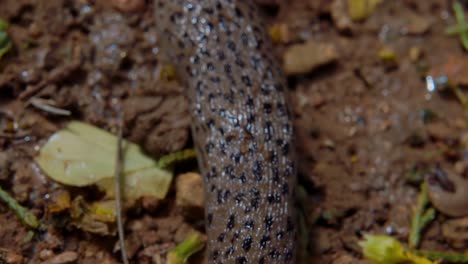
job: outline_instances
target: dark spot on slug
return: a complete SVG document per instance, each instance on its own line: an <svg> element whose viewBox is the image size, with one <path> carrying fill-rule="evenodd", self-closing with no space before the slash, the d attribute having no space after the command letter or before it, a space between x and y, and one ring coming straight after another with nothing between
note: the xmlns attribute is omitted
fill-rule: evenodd
<svg viewBox="0 0 468 264"><path fill-rule="evenodd" d="M245 75L242 76L242 81L247 87L251 87L252 86L252 82L249 76Z"/></svg>
<svg viewBox="0 0 468 264"><path fill-rule="evenodd" d="M270 141L272 139L273 131L273 125L271 121L267 121L265 124L264 130L265 136L265 141ZM283 156L284 154L284 149L283 151ZM289 146L288 147L289 149Z"/></svg>
<svg viewBox="0 0 468 264"><path fill-rule="evenodd" d="M267 197L268 204L269 203L280 203L281 201L281 196L277 193L273 193L275 194L269 194Z"/></svg>
<svg viewBox="0 0 468 264"><path fill-rule="evenodd" d="M213 214L212 213L208 213L207 215L207 219L208 225L211 225L212 223L213 218Z"/></svg>
<svg viewBox="0 0 468 264"><path fill-rule="evenodd" d="M248 236L250 237L245 238L242 243L242 247L245 251L249 251L251 247L252 243L252 237Z"/></svg>
<svg viewBox="0 0 468 264"><path fill-rule="evenodd" d="M253 166L252 171L254 175L256 181L261 181L263 176L263 170L261 161L255 161Z"/></svg>
<svg viewBox="0 0 468 264"><path fill-rule="evenodd" d="M271 239L270 236L266 235L263 235L261 239L260 240L260 248L263 249L267 246L267 243L269 243Z"/></svg>
<svg viewBox="0 0 468 264"><path fill-rule="evenodd" d="M211 259L213 260L217 260L217 259L219 255L219 250L214 250L211 254Z"/></svg>
<svg viewBox="0 0 468 264"><path fill-rule="evenodd" d="M273 217L271 216L266 216L264 220L265 228L268 231L270 231L274 221L273 222Z"/></svg>
<svg viewBox="0 0 468 264"><path fill-rule="evenodd" d="M272 250L269 254L272 259L278 259L280 255L280 253L276 250Z"/></svg>
<svg viewBox="0 0 468 264"><path fill-rule="evenodd" d="M217 241L218 239L218 242L222 243L222 241L223 243L226 236L226 233L224 232L219 235Z"/></svg>
<svg viewBox="0 0 468 264"><path fill-rule="evenodd" d="M236 52L236 44L232 41L228 41L227 43L227 47L230 51L235 52Z"/></svg>
<svg viewBox="0 0 468 264"><path fill-rule="evenodd" d="M228 175L231 179L234 178L235 178L234 171L234 167L231 165L227 165L229 166L224 167L223 171L225 175Z"/></svg>
<svg viewBox="0 0 468 264"><path fill-rule="evenodd" d="M247 230L251 230L253 229L255 224L253 220L246 220L248 221L244 222L244 226Z"/></svg>
<svg viewBox="0 0 468 264"><path fill-rule="evenodd" d="M229 256L233 254L235 251L234 247L232 246L231 246L226 250L225 255L225 256Z"/></svg>
<svg viewBox="0 0 468 264"><path fill-rule="evenodd" d="M242 256L243 257L238 257L236 260L236 264L246 264L247 262L247 261L246 257Z"/></svg>
<svg viewBox="0 0 468 264"><path fill-rule="evenodd" d="M226 202L230 194L230 191L228 190L218 190L217 196L217 200L218 204L222 204L222 203Z"/></svg>
<svg viewBox="0 0 468 264"><path fill-rule="evenodd" d="M262 257L260 258L258 263L260 264L264 264L265 262L265 257Z"/></svg>
<svg viewBox="0 0 468 264"><path fill-rule="evenodd" d="M213 63L208 63L207 66L206 65L208 71L214 71L215 69L215 65L214 67Z"/></svg>
<svg viewBox="0 0 468 264"><path fill-rule="evenodd" d="M226 227L227 229L232 230L234 228L235 222L235 216L231 214L229 217Z"/></svg>
<svg viewBox="0 0 468 264"><path fill-rule="evenodd" d="M232 72L232 68L230 64L226 64L225 63L224 68L226 74L231 74Z"/></svg>
<svg viewBox="0 0 468 264"><path fill-rule="evenodd" d="M272 112L272 107L271 103L265 103L263 107L265 115L266 114L271 114Z"/></svg>
<svg viewBox="0 0 468 264"><path fill-rule="evenodd" d="M279 240L283 239L284 233L283 231L279 231L276 235L277 239Z"/></svg>

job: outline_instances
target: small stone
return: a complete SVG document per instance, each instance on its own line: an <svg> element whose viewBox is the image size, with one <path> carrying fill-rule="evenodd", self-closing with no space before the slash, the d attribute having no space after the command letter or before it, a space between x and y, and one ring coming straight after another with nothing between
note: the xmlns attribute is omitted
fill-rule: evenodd
<svg viewBox="0 0 468 264"><path fill-rule="evenodd" d="M406 17L404 17L408 20L406 26L402 28L403 33L405 33L413 35L420 35L425 33L428 32L432 24L432 22L425 16L420 15L412 13Z"/></svg>
<svg viewBox="0 0 468 264"><path fill-rule="evenodd" d="M422 47L414 46L410 48L409 53L409 57L410 61L414 63L418 61L423 55L423 50L420 48Z"/></svg>
<svg viewBox="0 0 468 264"><path fill-rule="evenodd" d="M0 248L0 263L11 264L21 264L25 263L24 259L21 255L14 251L2 248Z"/></svg>
<svg viewBox="0 0 468 264"><path fill-rule="evenodd" d="M438 122L440 123L431 123L426 125L426 127L427 131L431 138L438 140L450 139L454 136L452 131L446 124L442 123Z"/></svg>
<svg viewBox="0 0 468 264"><path fill-rule="evenodd" d="M283 55L283 69L287 75L301 74L305 74L310 72L319 67L330 63L336 61L338 58L338 54L334 46L329 44L318 43L311 40L305 43L293 45L288 48Z"/></svg>
<svg viewBox="0 0 468 264"><path fill-rule="evenodd" d="M31 37L35 38L39 37L42 33L41 29L38 24L33 22L33 23L30 24L28 30Z"/></svg>
<svg viewBox="0 0 468 264"><path fill-rule="evenodd" d="M350 18L347 12L347 9L346 0L334 0L330 7L330 10L331 16L336 27L340 32L343 32L348 31L352 29L353 23Z"/></svg>
<svg viewBox="0 0 468 264"><path fill-rule="evenodd" d="M201 175L197 173L184 173L186 174L179 175L176 180L176 205L182 208L190 215L195 214L194 217L199 217L203 215L203 212L205 201L203 184L203 180Z"/></svg>
<svg viewBox="0 0 468 264"><path fill-rule="evenodd" d="M161 204L161 200L154 197L146 196L142 198L141 202L142 206L146 211L151 212L155 212L157 209Z"/></svg>
<svg viewBox="0 0 468 264"><path fill-rule="evenodd" d="M274 43L289 43L292 39L291 33L287 24L283 23L273 24L269 29L268 32L271 38Z"/></svg>
<svg viewBox="0 0 468 264"><path fill-rule="evenodd" d="M41 260L45 260L51 258L54 254L52 250L48 249L44 249L39 252L39 257Z"/></svg>

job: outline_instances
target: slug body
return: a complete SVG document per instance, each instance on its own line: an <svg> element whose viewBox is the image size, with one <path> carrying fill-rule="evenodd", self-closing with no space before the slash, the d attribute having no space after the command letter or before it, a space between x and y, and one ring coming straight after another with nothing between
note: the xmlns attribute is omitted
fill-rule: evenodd
<svg viewBox="0 0 468 264"><path fill-rule="evenodd" d="M199 158L198 162L205 180L206 206L206 226L208 238L208 257L210 263L295 263L295 243L296 231L294 197L296 174L293 149L293 128L285 97L285 79L278 62L274 58L271 44L252 2L243 0L155 0L155 12L160 43L165 54L176 67L177 73L188 88L187 93L193 114L192 131Z"/></svg>

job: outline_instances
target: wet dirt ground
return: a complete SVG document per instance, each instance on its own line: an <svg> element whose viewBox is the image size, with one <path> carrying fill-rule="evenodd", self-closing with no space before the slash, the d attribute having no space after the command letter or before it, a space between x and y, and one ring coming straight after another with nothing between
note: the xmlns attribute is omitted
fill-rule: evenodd
<svg viewBox="0 0 468 264"><path fill-rule="evenodd" d="M449 37L443 31L454 22L451 1L436 0L424 1L409 0L385 1L363 22L350 22L342 6L346 1L316 1L296 0L285 3L280 1L260 1L269 26L281 25L287 28L288 39L276 42L274 51L280 58L294 45L312 40L333 49L334 60L303 73L288 75L290 97L295 119L300 183L307 194L302 201L307 223L310 256L305 263L366 263L357 244L364 233L387 234L406 242L409 233L412 210L416 203L421 178L408 178L421 168L430 168L438 164L450 167L466 158L463 142L466 126L463 106L452 93L428 93L424 77L427 70L446 64L450 57L468 59L456 37ZM124 12L109 1L56 1L0 0L0 18L9 23L8 33L15 47L0 59L0 186L40 219L43 227L28 239L28 230L4 203L0 203L0 259L10 263L120 263L120 254L115 248L117 237L90 234L67 224L63 219L49 214L47 209L64 190L74 196L78 193L91 200L96 198L93 187L77 191L49 180L33 162L40 146L69 120L80 120L113 131L116 101L121 101L124 114L124 137L142 146L146 152L154 157L191 147L189 114L182 87L175 81L161 79L162 66L158 59L156 24L151 1L133 13ZM174 190L164 202L147 199L127 213L126 228L129 255L134 263L155 263L191 229L204 230L201 216L190 217L174 204ZM442 226L449 217L439 214L424 233L421 248L444 251L466 252L465 241L453 242L442 234ZM30 103L32 98L50 99L57 108L70 110L71 116L63 116L41 110ZM384 49L391 50L395 58L387 62L378 53Z"/></svg>

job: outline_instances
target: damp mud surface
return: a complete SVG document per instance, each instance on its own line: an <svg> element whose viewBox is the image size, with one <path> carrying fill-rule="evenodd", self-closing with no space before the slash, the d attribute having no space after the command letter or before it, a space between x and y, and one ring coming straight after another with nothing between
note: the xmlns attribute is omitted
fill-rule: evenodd
<svg viewBox="0 0 468 264"><path fill-rule="evenodd" d="M323 1L302 0L286 1L258 0L275 43L273 52L281 59L288 77L288 94L294 118L301 194L298 203L305 226L300 235L308 244L301 249L308 253L304 263L366 263L357 242L367 233L391 235L403 242L407 242L420 185L434 168L446 168L464 176L468 142L465 107L450 89L430 91L427 78L431 72L452 77L461 93L468 84L467 71L453 74L453 68L466 67L467 56L458 38L445 34L446 27L456 24L451 1L423 0L384 1L361 21L352 21L345 0ZM121 263L116 234L96 234L70 224L65 215L50 215L49 209L65 191L73 198L80 196L87 201L99 200L102 196L95 188L71 188L50 180L33 161L40 148L52 134L72 120L80 120L115 133L115 117L118 110L123 113L123 137L141 146L149 156L157 157L192 147L188 101L184 96L184 88L173 78L166 76L167 66L161 59L152 1L137 1L128 7L125 1L0 0L0 18L8 23L7 33L14 46L0 60L0 186L18 202L37 216L42 226L32 233L5 203L0 203L0 263ZM188 211L176 204L177 182L164 200L144 198L125 212L125 228L128 255L133 263L162 263L166 253L183 240L185 234L194 230L204 232L203 214L199 207ZM466 233L459 237L443 232L444 224L452 218L440 212L422 234L421 249L467 253ZM193 161L178 166L175 174L197 170ZM191 263L206 263L203 251L190 259ZM40 104L51 105L66 112L51 110ZM195 179L186 184L200 184Z"/></svg>

